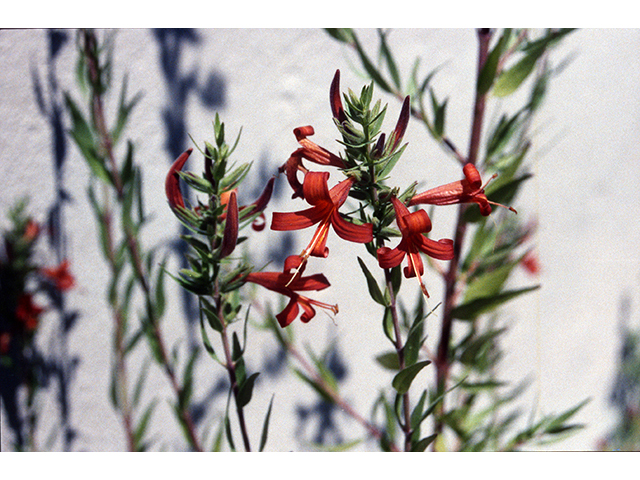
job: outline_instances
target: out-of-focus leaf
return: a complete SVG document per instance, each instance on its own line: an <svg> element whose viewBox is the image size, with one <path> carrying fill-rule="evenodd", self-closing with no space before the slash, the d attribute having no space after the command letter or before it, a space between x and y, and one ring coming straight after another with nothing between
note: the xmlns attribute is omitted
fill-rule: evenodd
<svg viewBox="0 0 640 480"><path fill-rule="evenodd" d="M392 382L392 385L397 392L401 395L407 393L412 383L416 376L423 368L431 363L430 361L426 360L417 363L406 368L399 372L394 378Z"/></svg>
<svg viewBox="0 0 640 480"><path fill-rule="evenodd" d="M386 81L382 76L376 67L372 63L362 47L359 41L355 35L353 35L353 43L360 57L362 64L366 71L378 86L387 92L392 93L393 91Z"/></svg>
<svg viewBox="0 0 640 480"><path fill-rule="evenodd" d="M127 77L123 80L116 122L111 134L112 140L114 145L117 143L128 119L129 115L142 96L141 93L136 94L133 99L127 102Z"/></svg>
<svg viewBox="0 0 640 480"><path fill-rule="evenodd" d="M452 312L452 316L460 320L472 320L481 314L485 313L494 309L500 305L521 295L538 289L540 285L513 290L506 291L499 294L490 296L477 298L467 303L462 304L454 308Z"/></svg>
<svg viewBox="0 0 640 480"><path fill-rule="evenodd" d="M145 410L141 418L138 423L134 432L134 443L139 445L144 436L147 427L152 414L157 403L156 401L152 401Z"/></svg>
<svg viewBox="0 0 640 480"><path fill-rule="evenodd" d="M479 275L472 277L465 292L464 303L480 298L495 295L499 293L514 267L520 262L518 261L512 261L490 271L485 272Z"/></svg>
<svg viewBox="0 0 640 480"><path fill-rule="evenodd" d="M395 61L386 41L386 35L388 34L381 29L378 29L378 31L380 42L380 52L386 63L392 80L393 80L395 87L399 90L401 86L401 81L400 77Z"/></svg>
<svg viewBox="0 0 640 480"><path fill-rule="evenodd" d="M399 362L398 357L396 352L388 352L376 356L375 358L378 363L383 367L390 370L395 370L395 371L399 370Z"/></svg>
<svg viewBox="0 0 640 480"><path fill-rule="evenodd" d="M505 29L502 35L488 56L478 77L477 84L477 90L478 94L483 95L490 89L493 84L496 74L500 58L504 50L510 39L512 30L510 29Z"/></svg>
<svg viewBox="0 0 640 480"><path fill-rule="evenodd" d="M353 41L354 34L351 28L325 28L324 30L331 36L337 40L343 43L351 44Z"/></svg>
<svg viewBox="0 0 640 480"><path fill-rule="evenodd" d="M274 396L272 396L269 405L263 424L260 443L259 447L259 451L262 452L266 444L268 436L268 430L270 418L273 402Z"/></svg>
<svg viewBox="0 0 640 480"><path fill-rule="evenodd" d="M294 373L302 380L310 386L320 395L322 399L328 403L332 403L334 402L330 395L326 392L322 386L316 381L307 376L305 373L298 369L294 369Z"/></svg>
<svg viewBox="0 0 640 480"><path fill-rule="evenodd" d="M545 48L538 48L532 50L528 53L517 63L509 69L501 73L497 79L492 93L497 97L505 97L516 91L531 73L537 62L544 52Z"/></svg>
<svg viewBox="0 0 640 480"><path fill-rule="evenodd" d="M416 443L412 446L412 452L424 452L429 445L436 439L438 435L437 434L433 434L429 436L422 439Z"/></svg>

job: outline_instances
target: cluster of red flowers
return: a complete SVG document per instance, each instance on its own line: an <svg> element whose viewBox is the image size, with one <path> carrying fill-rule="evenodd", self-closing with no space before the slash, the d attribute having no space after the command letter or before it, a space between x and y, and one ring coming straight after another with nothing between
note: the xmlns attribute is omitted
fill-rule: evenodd
<svg viewBox="0 0 640 480"><path fill-rule="evenodd" d="M34 302L34 294L24 291L24 282L17 279L26 277L30 270L22 272L15 271L14 265L25 265L30 263L24 259L19 260L15 257L19 255L24 256L29 249L25 250L20 248L5 238L6 261L0 262L3 271L12 272L10 279L19 283L10 287L6 284L7 291L18 291L12 317L15 321L8 325L5 331L0 332L0 354L8 354L12 334L20 337L29 336L37 329L40 316L47 309ZM69 262L65 259L57 267L41 267L36 270L41 281L46 282L58 291L64 292L74 287L75 280L69 269ZM41 229L38 223L29 218L18 240L21 244L29 246L35 242L40 235Z"/></svg>
<svg viewBox="0 0 640 480"><path fill-rule="evenodd" d="M319 165L347 169L343 159L311 141L308 137L314 134L313 126L295 128L293 132L300 145L279 170L284 173L293 191L292 198L301 198L311 206L297 212L273 212L271 228L278 231L298 230L318 225L310 242L300 255L292 255L287 258L282 272L252 272L246 276L246 281L255 283L289 297L291 301L283 311L276 316L280 325L285 328L298 317L300 305L304 311L300 320L308 323L315 315L314 305L337 313L337 306L315 301L296 293L300 291L321 290L331 285L323 275L301 276L309 256L327 258L330 249L326 246L331 227L341 239L358 243L373 242L373 227L371 223L358 224L348 221L339 211L357 180L350 176L330 188L328 182L331 173L311 171L304 166L303 159ZM430 217L424 209L411 213L407 207L421 204L444 205L473 202L478 204L482 215L490 215L492 203L486 197L480 175L473 164L466 164L463 169L464 179L425 191L412 197L407 205L395 197L390 198L402 237L396 248L380 247L377 251L378 266L385 269L396 267L406 258L405 278L417 277L424 295L429 295L422 279L424 268L420 253L442 260L450 260L454 256L453 243L451 239L431 240L424 235L432 229ZM167 177L166 191L171 209L185 208L179 188L179 172L192 150L188 150L176 160ZM237 231L237 209L234 192L228 198L229 217L226 222L223 243L232 247L223 249L226 255L234 248ZM339 71L336 71L330 90L330 103L334 119L341 124L347 120L339 89ZM410 116L410 104L407 96L390 142L394 151L401 142ZM253 206L261 213L269 199L271 184L268 196L264 194ZM384 141L384 133L376 147L382 149ZM301 172L304 176L301 182L298 176Z"/></svg>

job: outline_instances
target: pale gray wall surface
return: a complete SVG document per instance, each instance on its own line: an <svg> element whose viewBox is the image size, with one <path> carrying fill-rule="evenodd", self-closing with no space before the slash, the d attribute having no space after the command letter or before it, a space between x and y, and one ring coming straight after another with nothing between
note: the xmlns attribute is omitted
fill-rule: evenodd
<svg viewBox="0 0 640 480"><path fill-rule="evenodd" d="M546 104L536 121L533 151L528 160L534 175L516 206L521 216L538 218L537 247L541 263L540 290L507 306L502 313L509 326L503 377L515 381L529 374L534 380L524 403L542 413L560 412L591 396L592 400L577 417L588 428L549 449L592 449L613 421L608 403L619 348L620 306L629 299L632 324L640 327L640 229L635 210L640 204L639 133L640 121L640 30L582 30L571 35L551 56L556 63L567 56L573 58L563 73L552 80ZM296 126L314 125L316 143L338 151L328 103L328 89L336 67L342 70L342 88L360 89L364 80L354 72L355 58L321 30L199 30L180 38L143 29L118 31L115 37L114 84L119 85L126 71L130 92L144 92L125 133L135 142L137 162L143 167L146 208L154 217L142 234L147 246L166 246L177 237L178 225L165 203L163 183L168 166L177 153L192 145L187 133L199 143L212 138L211 122L217 110L231 135L244 127L235 160L254 161L254 170L268 176L297 146L292 131ZM69 425L76 432L72 450L122 450L125 446L120 423L107 398L112 358L112 322L105 298L108 275L97 246L94 220L87 200L88 168L69 139L57 155L64 160L59 184L71 199L63 204L64 247L79 286L68 294L67 309L79 315L67 338L61 343L59 321L52 315L42 324L41 346L49 355L78 363L68 383ZM0 227L6 227L6 209L25 194L31 198L30 211L42 222L56 201L54 136L48 116L64 90L81 97L74 82L75 32L69 31L52 61L48 32L41 30L0 31L0 173L3 183L0 205ZM379 310L350 285L363 285L354 255L363 251L350 246L329 256L325 271L333 286L316 298L341 304L335 324L323 314L295 331L319 353L329 342L337 341L344 376L341 391L366 415L379 385L391 375L373 364L372 358L388 346L379 329ZM389 38L405 73L420 55L424 72L442 65L433 83L440 98L450 96L447 131L463 150L467 145L476 54L475 33L471 30L397 30ZM311 424L300 430L299 416L313 411L316 400L310 390L279 368L272 339L255 334L248 368L263 371L250 406L249 428L257 440L269 399L276 393L269 451L307 450L318 426ZM419 168L424 180L435 186L459 177L459 170L414 122L407 131L408 148L393 181L407 186ZM199 359L197 400L202 401L208 415L200 428L216 430L215 417L225 410L221 368L204 355ZM164 325L171 344L183 348L200 338L185 322L182 296L169 281L170 303ZM164 399L151 427L161 440L156 449L179 450L186 448ZM52 383L41 397L42 439L60 426L57 386ZM328 431L326 439L355 439L362 432L355 423L335 417L339 433ZM252 251L262 261L276 253L283 234L265 231L264 252ZM154 366L149 381L149 394L169 399L166 381ZM297 209L281 188L271 211ZM399 113L399 102L377 91L389 106L388 129ZM173 128L171 141L162 115L184 122L184 133ZM435 275L426 278L434 303L442 293ZM434 227L434 237L450 236L451 223L446 220ZM33 88L40 81L46 112L40 110ZM375 31L362 31L366 46L375 46ZM2 451L10 445L3 411ZM495 120L501 104L491 101L488 120ZM163 71L163 53L179 60ZM256 179L244 197L249 200L260 187ZM516 282L521 287L532 281L523 274ZM118 98L115 93L108 104L112 112ZM302 249L305 235L290 250ZM66 448L59 437L51 448ZM191 160L188 166L198 172L200 166ZM178 269L175 257L169 267Z"/></svg>

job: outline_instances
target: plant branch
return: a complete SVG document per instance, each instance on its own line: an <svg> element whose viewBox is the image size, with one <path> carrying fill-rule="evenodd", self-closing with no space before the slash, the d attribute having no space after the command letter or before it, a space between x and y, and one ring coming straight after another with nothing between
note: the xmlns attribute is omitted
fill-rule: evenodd
<svg viewBox="0 0 640 480"><path fill-rule="evenodd" d="M446 391L450 365L450 346L453 316L452 312L455 306L457 294L457 285L462 248L467 228L467 223L464 218L466 204L460 204L455 231L454 242L454 256L449 264L449 268L445 276L445 296L443 317L436 359L437 390L439 394ZM486 100L486 94L479 94L477 90L474 104L471 134L467 162L475 165L479 151ZM479 29L477 33L479 43L477 73L479 75L488 56L491 33L490 29ZM439 406L434 433L441 434L443 427L442 415L444 411L444 398Z"/></svg>
<svg viewBox="0 0 640 480"><path fill-rule="evenodd" d="M107 128L106 123L101 92L97 88L101 81L100 76L97 40L94 33L85 29L83 33L85 58L92 87L92 118L107 160L110 166L111 174L118 201L122 202L124 195L124 186L118 170L114 152L112 138ZM142 262L142 257L136 236L130 227L124 224L124 231L128 248L132 261L132 266L145 297L148 319L151 325L151 331L158 347L158 351L163 368L177 397L181 398L184 388L179 383L173 368L169 360L164 340L160 330L157 316L152 306L151 290ZM187 433L189 442L196 451L203 451L195 431L195 425L187 408L185 407L180 410L179 415Z"/></svg>

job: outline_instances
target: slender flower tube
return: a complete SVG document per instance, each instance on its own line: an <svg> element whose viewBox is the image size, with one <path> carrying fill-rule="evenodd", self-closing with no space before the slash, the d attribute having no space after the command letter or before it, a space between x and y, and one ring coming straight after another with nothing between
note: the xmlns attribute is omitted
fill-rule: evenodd
<svg viewBox="0 0 640 480"><path fill-rule="evenodd" d="M298 317L300 306L304 310L300 318L302 322L307 323L315 316L315 307L329 310L334 314L338 314L338 306L327 304L296 293L300 291L319 291L327 288L331 285L323 274L317 274L305 277L295 276L304 270L305 266L302 258L297 255L291 255L285 261L283 272L251 272L246 277L246 281L254 283L268 289L289 297L290 301L284 309L275 317L282 328L291 324Z"/></svg>
<svg viewBox="0 0 640 480"><path fill-rule="evenodd" d="M330 190L327 184L329 172L311 172L306 175L303 187L305 200L313 207L301 211L293 212L277 212L273 213L271 229L279 231L298 230L319 224L315 233L307 248L302 252L301 257L304 263L309 256L326 257L329 252L326 243L329 230L331 226L341 239L359 243L367 243L373 241L372 224L356 225L343 219L338 210L345 202L354 179L349 178L339 183Z"/></svg>
<svg viewBox="0 0 640 480"><path fill-rule="evenodd" d="M503 207L517 213L514 208L505 206L488 200L484 192L485 184L483 185L480 175L475 166L468 162L463 168L464 179L434 188L413 196L408 206L420 204L447 205L461 203L478 203L482 216L487 216L492 212L491 204ZM489 181L497 176L495 173Z"/></svg>
<svg viewBox="0 0 640 480"><path fill-rule="evenodd" d="M185 208L184 200L180 188L179 182L180 178L178 172L180 172L194 149L190 148L180 155L172 165L167 175L165 183L165 191L169 205L173 211L180 207Z"/></svg>
<svg viewBox="0 0 640 480"><path fill-rule="evenodd" d="M297 127L293 132L302 147L293 152L285 164L278 170L285 173L290 184L294 191L292 198L303 197L303 188L297 176L298 172L301 171L306 175L308 171L302 163L302 159L306 159L320 165L327 166L334 166L340 168L345 168L345 165L341 158L316 144L307 138L315 133L312 126Z"/></svg>
<svg viewBox="0 0 640 480"><path fill-rule="evenodd" d="M417 277L422 291L429 298L429 294L422 280L424 268L420 253L421 252L439 260L449 260L453 258L453 241L449 239L443 239L436 241L427 238L422 234L431 231L432 226L428 214L423 210L411 213L401 201L394 197L391 199L396 215L396 221L403 237L396 248L381 247L377 251L378 262L381 268L392 268L398 266L407 255L408 264L403 270L405 278Z"/></svg>

